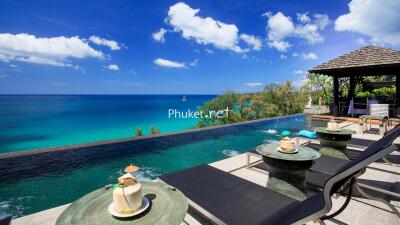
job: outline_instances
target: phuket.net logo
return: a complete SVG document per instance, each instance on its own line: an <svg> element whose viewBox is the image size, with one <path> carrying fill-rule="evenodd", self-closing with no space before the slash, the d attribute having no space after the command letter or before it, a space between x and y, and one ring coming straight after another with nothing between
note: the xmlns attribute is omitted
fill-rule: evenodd
<svg viewBox="0 0 400 225"><path fill-rule="evenodd" d="M176 109L168 109L168 118L171 119L171 118L176 119L198 119L217 118L217 119L228 118L230 109L227 107L226 109L220 110L210 110L205 112L201 110L199 111L193 111L190 109L183 111Z"/></svg>

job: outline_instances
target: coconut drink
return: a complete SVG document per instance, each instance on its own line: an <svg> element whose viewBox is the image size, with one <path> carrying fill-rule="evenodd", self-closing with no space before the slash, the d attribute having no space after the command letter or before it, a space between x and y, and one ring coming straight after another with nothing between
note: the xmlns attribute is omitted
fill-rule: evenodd
<svg viewBox="0 0 400 225"><path fill-rule="evenodd" d="M135 178L132 173L140 169L137 167L132 165L125 168L124 172L126 172L124 175L118 178L118 183L113 190L113 194L114 210L119 213L132 213L138 210L142 207L142 196L141 185Z"/></svg>
<svg viewBox="0 0 400 225"><path fill-rule="evenodd" d="M330 131L337 131L339 130L338 123L333 119L331 119L329 123L328 121L327 128L327 130Z"/></svg>
<svg viewBox="0 0 400 225"><path fill-rule="evenodd" d="M295 142L291 139L287 137L283 138L280 142L280 147L281 151L289 153L291 153L295 151Z"/></svg>

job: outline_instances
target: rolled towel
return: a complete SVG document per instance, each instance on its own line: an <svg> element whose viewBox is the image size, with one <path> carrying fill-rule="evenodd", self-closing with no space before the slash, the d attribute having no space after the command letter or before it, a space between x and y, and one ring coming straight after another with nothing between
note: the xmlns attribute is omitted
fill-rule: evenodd
<svg viewBox="0 0 400 225"><path fill-rule="evenodd" d="M299 133L300 136L306 137L312 139L316 139L317 137L316 132L314 132L306 130L300 130Z"/></svg>
<svg viewBox="0 0 400 225"><path fill-rule="evenodd" d="M291 135L291 132L287 130L285 130L281 132L282 137L283 136L286 136L287 137Z"/></svg>

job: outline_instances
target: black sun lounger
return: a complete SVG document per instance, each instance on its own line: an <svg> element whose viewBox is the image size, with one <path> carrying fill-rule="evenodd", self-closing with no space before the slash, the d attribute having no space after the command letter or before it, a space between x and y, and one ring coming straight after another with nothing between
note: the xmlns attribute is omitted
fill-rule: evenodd
<svg viewBox="0 0 400 225"><path fill-rule="evenodd" d="M196 210L212 221L218 224L248 225L267 224L281 225L294 224L302 224L313 220L318 219L328 213L332 207L331 196L339 190L343 185L352 180L354 175L358 173L371 163L398 149L392 145L393 140L400 135L400 127L398 126L378 141L369 146L360 156L344 165L325 182L321 192L312 193L303 201L298 201L230 174L211 167L206 165L196 167L186 170L166 175L160 177L161 180L180 189L190 200L190 205Z"/></svg>
<svg viewBox="0 0 400 225"><path fill-rule="evenodd" d="M297 205L303 208L307 206L311 212L323 207L323 196L322 192L313 194L308 200L301 202L248 181L210 166L208 165L202 165L190 169L166 175L160 177L161 180L180 189L190 201L190 205L196 210L203 214L217 224L247 225L256 224L261 224L264 219L268 217L272 217L280 211L293 205ZM312 204L307 204L317 198L322 205ZM268 224L279 224L279 222L272 221Z"/></svg>

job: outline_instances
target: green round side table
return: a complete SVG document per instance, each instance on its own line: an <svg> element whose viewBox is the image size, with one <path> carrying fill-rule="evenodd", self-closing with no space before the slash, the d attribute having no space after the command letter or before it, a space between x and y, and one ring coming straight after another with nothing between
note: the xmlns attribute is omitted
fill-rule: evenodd
<svg viewBox="0 0 400 225"><path fill-rule="evenodd" d="M143 195L147 197L151 202L149 208L143 213L137 216L122 219L116 218L109 214L108 209L109 204L112 202L112 188L101 188L90 193L84 196L73 203L64 211L56 221L56 225L123 225L127 224L132 225L163 225L167 224L172 225L177 225L181 224L187 212L188 206L187 199L182 192L175 188L164 183L152 181L141 181Z"/></svg>
<svg viewBox="0 0 400 225"><path fill-rule="evenodd" d="M353 131L348 129L341 129L337 131L330 131L323 127L317 127L316 130L317 137L320 141L320 144L321 148L320 152L324 155L341 158L345 157L346 159L348 155L347 148L348 143L351 139L353 134L357 133Z"/></svg>
<svg viewBox="0 0 400 225"><path fill-rule="evenodd" d="M306 199L307 190L306 179L306 170L312 166L314 160L318 159L321 155L319 152L311 148L303 146L295 146L298 152L290 154L284 153L278 151L279 143L262 144L255 149L260 155L261 153L264 162L268 166L269 176L267 182L267 188L268 188L300 201Z"/></svg>

